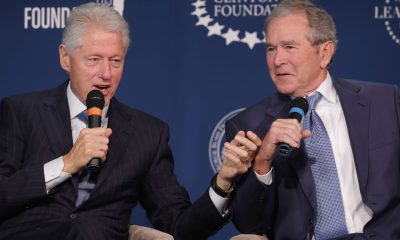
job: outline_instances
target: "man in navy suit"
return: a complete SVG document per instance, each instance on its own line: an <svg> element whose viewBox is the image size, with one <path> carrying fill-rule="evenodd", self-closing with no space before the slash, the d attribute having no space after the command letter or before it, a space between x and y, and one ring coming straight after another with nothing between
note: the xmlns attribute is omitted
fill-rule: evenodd
<svg viewBox="0 0 400 240"><path fill-rule="evenodd" d="M252 167L238 179L237 189L234 199L233 222L242 233L266 234L269 239L374 239L385 240L400 239L400 98L398 86L341 79L333 77L328 70L336 48L336 34L334 22L327 12L317 7L307 0L283 0L266 19L266 58L270 76L278 92L250 107L234 118L226 122L226 135L229 142L239 130L253 131L263 140L258 153L252 163ZM331 183L324 171L317 176L313 165L327 157L311 158L311 148L317 147L307 145L307 139L312 139L314 132L302 127L307 118L308 114L319 116L329 137L328 142L322 148L329 147L333 155L334 169L340 193L329 199L321 200L332 191L327 185L320 187L325 194L317 195L317 179ZM312 98L313 95L320 95L320 99L313 109L309 110L301 123L294 119L288 119L292 99L296 97ZM277 154L278 143L286 143L292 147L292 153L287 157ZM342 224L332 221L342 211ZM331 201L330 205L324 205L322 201ZM322 216L325 212L329 212L324 221ZM316 149L317 153L326 150Z"/></svg>
<svg viewBox="0 0 400 240"><path fill-rule="evenodd" d="M241 133L237 134L236 140L226 144L230 147L230 154L225 157L231 165L223 167L213 179L212 186L192 205L185 189L179 185L173 171L173 159L168 143L169 134L167 125L158 119L138 110L132 109L116 100L114 96L121 79L126 52L130 42L128 24L115 10L103 5L91 3L79 6L72 11L67 21L59 51L61 67L69 74L70 80L55 89L9 97L2 100L0 106L0 239L91 239L96 240L127 239L129 222L132 208L139 202L144 207L151 222L155 228L172 234L177 239L205 239L228 221L229 211L219 204L220 200L228 199L231 191L230 179L246 170L242 164L236 164L251 158L257 147ZM85 117L87 94L92 90L98 90L104 95L105 105L102 115L102 127L87 129ZM101 159L101 170L97 173L87 171L86 166L93 157Z"/></svg>

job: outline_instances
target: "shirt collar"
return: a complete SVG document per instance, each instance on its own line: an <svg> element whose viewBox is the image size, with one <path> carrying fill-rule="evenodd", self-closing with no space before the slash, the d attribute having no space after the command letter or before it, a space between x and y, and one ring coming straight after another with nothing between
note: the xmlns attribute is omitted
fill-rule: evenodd
<svg viewBox="0 0 400 240"><path fill-rule="evenodd" d="M83 104L73 92L72 92L70 84L71 84L69 81L67 89L67 96L70 113L70 116L71 120L77 116L79 114L87 109L85 104ZM105 106L104 107L102 113L102 119L104 119L106 118L109 106L109 105Z"/></svg>
<svg viewBox="0 0 400 240"><path fill-rule="evenodd" d="M320 84L320 85L313 93L309 94L309 96L314 94L315 92L319 92L326 100L333 103L337 103L337 96L336 91L333 85L331 76L330 75L328 71L326 79Z"/></svg>

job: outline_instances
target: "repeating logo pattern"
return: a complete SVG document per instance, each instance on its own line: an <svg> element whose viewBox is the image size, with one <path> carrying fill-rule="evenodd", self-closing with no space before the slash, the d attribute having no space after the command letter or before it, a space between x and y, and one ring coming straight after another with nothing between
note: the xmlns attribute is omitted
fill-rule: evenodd
<svg viewBox="0 0 400 240"><path fill-rule="evenodd" d="M374 18L379 20L383 20L386 30L387 31L389 36L396 44L400 45L400 0L385 0L384 4L383 4L379 6L374 6Z"/></svg>
<svg viewBox="0 0 400 240"><path fill-rule="evenodd" d="M213 131L210 138L209 147L209 158L211 166L214 172L214 173L218 172L222 164L223 146L223 145L225 141L225 122L230 119L232 118L242 111L246 109L245 108L241 108L233 111L227 114L218 122Z"/></svg>
<svg viewBox="0 0 400 240"><path fill-rule="evenodd" d="M256 44L261 44L265 42L265 35L263 31L263 26L256 28L260 30L241 30L246 28L246 26L236 27L231 27L220 24L220 19L235 18L259 18L263 20L276 6L279 0L265 0L235 1L218 0L208 1L212 3L208 5L206 0L197 0L192 4L196 9L190 14L197 17L196 26L202 26L208 29L207 37L215 36L219 36L225 39L225 44L229 45L234 42L237 42L247 44L250 49L253 49Z"/></svg>

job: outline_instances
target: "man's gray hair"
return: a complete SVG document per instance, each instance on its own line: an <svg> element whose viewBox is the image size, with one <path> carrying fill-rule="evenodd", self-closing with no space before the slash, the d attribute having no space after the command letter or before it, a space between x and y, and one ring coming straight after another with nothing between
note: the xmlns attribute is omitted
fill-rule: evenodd
<svg viewBox="0 0 400 240"><path fill-rule="evenodd" d="M120 33L122 37L123 45L126 53L130 43L129 30L129 26L123 17L115 10L107 5L92 3L85 3L73 9L68 17L62 38L62 43L66 46L66 51L70 54L76 48L82 44L82 40L89 28L94 26L98 26L102 28L106 31Z"/></svg>
<svg viewBox="0 0 400 240"><path fill-rule="evenodd" d="M265 30L267 30L269 22L275 18L284 17L295 12L303 12L306 14L311 30L309 33L306 33L306 37L314 47L315 46L330 40L334 43L336 49L337 42L336 35L336 29L335 24L331 16L324 10L314 5L311 1L307 0L283 0L271 13L267 18L265 22Z"/></svg>

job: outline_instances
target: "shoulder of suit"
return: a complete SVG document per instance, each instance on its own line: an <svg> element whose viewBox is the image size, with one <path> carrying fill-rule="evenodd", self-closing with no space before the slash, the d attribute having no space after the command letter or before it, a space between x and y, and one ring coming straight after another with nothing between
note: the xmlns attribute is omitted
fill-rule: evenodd
<svg viewBox="0 0 400 240"><path fill-rule="evenodd" d="M348 89L352 89L362 94L363 93L383 92L392 91L398 87L394 84L392 84L377 82L364 81L351 79L335 79L338 85L342 86Z"/></svg>
<svg viewBox="0 0 400 240"><path fill-rule="evenodd" d="M154 116L148 113L138 109L129 106L115 99L113 99L113 107L117 107L119 111L122 111L130 117L130 118L138 120L142 122L145 122L149 124L158 125L167 125L167 123L166 123L157 117Z"/></svg>
<svg viewBox="0 0 400 240"><path fill-rule="evenodd" d="M56 93L61 93L62 91L61 90L62 86L57 86L59 87L42 90L27 92L17 94L6 97L2 99L2 101L6 101L13 104L18 106L18 105L22 104L26 107L29 105L33 106L36 104L41 103L43 99L47 98L47 97Z"/></svg>
<svg viewBox="0 0 400 240"><path fill-rule="evenodd" d="M268 96L260 100L254 104L249 106L243 111L233 118L234 119L246 118L248 116L256 117L259 116L263 118L265 117L265 113L272 107L274 107L274 105L278 103L278 104L282 103L282 104L286 103L289 99L289 97L283 95L278 93L274 93L274 94Z"/></svg>

